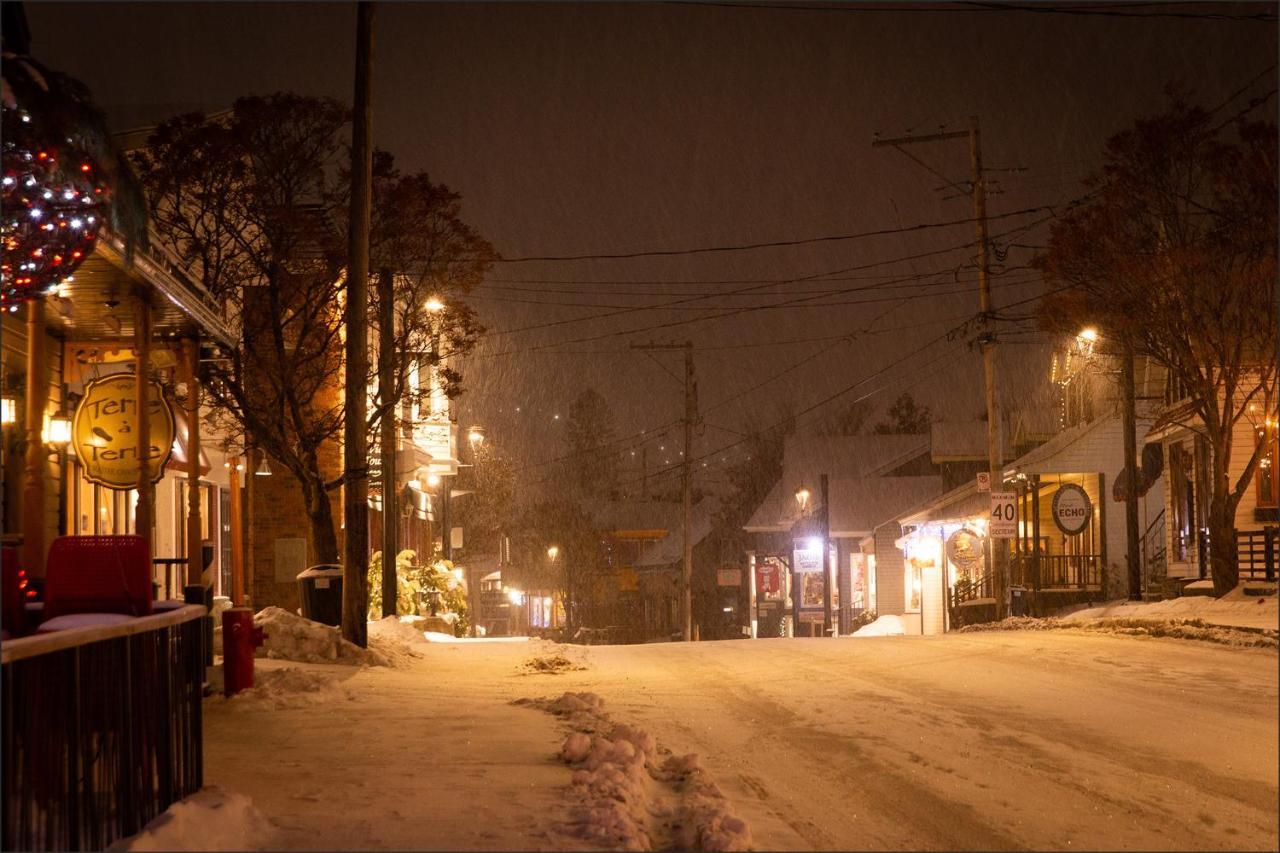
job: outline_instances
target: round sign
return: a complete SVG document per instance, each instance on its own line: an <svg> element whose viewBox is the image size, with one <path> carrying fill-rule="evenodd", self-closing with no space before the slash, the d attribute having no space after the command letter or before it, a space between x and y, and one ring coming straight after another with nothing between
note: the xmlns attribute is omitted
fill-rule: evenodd
<svg viewBox="0 0 1280 853"><path fill-rule="evenodd" d="M83 467L85 477L91 482L113 489L121 490L137 487L143 461L139 456L136 435L138 426L136 380L132 374L114 374L90 383L74 414L72 429L72 445ZM160 386L150 381L148 405L149 447L145 460L151 482L159 481L171 453L175 434L174 418Z"/></svg>
<svg viewBox="0 0 1280 853"><path fill-rule="evenodd" d="M1092 505L1089 497L1081 486L1069 483L1060 485L1052 500L1052 516L1059 529L1068 536L1082 532L1088 525L1092 516Z"/></svg>
<svg viewBox="0 0 1280 853"><path fill-rule="evenodd" d="M979 534L968 528L961 528L953 533L946 542L947 557L960 573L966 576L975 576L981 573L985 558L984 541Z"/></svg>

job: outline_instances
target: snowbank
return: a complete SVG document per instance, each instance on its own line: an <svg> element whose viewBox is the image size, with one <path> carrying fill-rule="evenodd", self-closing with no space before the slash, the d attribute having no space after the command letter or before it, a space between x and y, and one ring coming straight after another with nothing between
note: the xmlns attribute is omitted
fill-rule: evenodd
<svg viewBox="0 0 1280 853"><path fill-rule="evenodd" d="M315 622L271 605L254 615L254 625L264 629L266 636L263 645L256 650L257 657L315 663L334 663L356 665L391 666L386 655L373 648L363 649L343 639L338 628Z"/></svg>
<svg viewBox="0 0 1280 853"><path fill-rule="evenodd" d="M520 704L535 704L567 720L573 729L561 745L558 758L573 768L570 791L576 802L560 831L596 846L625 850L681 849L717 851L749 850L752 838L747 823L733 813L722 792L709 777L696 754L675 756L660 748L651 733L625 724L613 724L604 708L604 700L592 692L566 693L552 701L521 700Z"/></svg>
<svg viewBox="0 0 1280 853"><path fill-rule="evenodd" d="M265 708L278 710L310 707L342 700L349 701L357 698L355 693L342 687L338 679L327 672L290 667L268 668L264 667L255 668L255 687L238 692L233 698L222 695L222 668L218 667L211 671L210 686L216 693L208 701L235 711Z"/></svg>
<svg viewBox="0 0 1280 853"><path fill-rule="evenodd" d="M117 842L107 849L114 851L221 851L270 849L273 827L245 795L226 791L216 786L208 786L192 796L175 803L151 822L138 834Z"/></svg>
<svg viewBox="0 0 1280 853"><path fill-rule="evenodd" d="M1262 585L1244 584L1219 599L1208 596L1185 596L1165 601L1143 603L1124 600L1111 601L1101 605L1075 611L1062 617L1064 621L1077 622L1103 618L1180 619L1197 619L1209 624L1253 628L1280 629L1280 611L1277 607L1277 596L1246 595L1246 589Z"/></svg>
<svg viewBox="0 0 1280 853"><path fill-rule="evenodd" d="M880 616L874 621L853 632L850 636L860 637L904 636L905 632L900 616L889 614Z"/></svg>
<svg viewBox="0 0 1280 853"><path fill-rule="evenodd" d="M963 626L958 633L989 631L1047 631L1064 629L1132 636L1159 637L1210 642L1235 647L1280 650L1280 632L1273 628L1244 627L1233 625L1211 624L1200 619L1184 619L1158 615L1149 617L1129 615L1092 618L1079 616L1090 611L1081 611L1066 618L1013 617L997 622Z"/></svg>

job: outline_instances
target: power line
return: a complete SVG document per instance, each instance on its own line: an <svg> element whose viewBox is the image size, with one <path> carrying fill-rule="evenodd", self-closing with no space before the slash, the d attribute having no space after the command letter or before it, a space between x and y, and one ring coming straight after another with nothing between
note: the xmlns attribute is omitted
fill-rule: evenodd
<svg viewBox="0 0 1280 853"><path fill-rule="evenodd" d="M586 302L541 300L501 297L485 297L472 294L468 298L491 302L577 308L651 308L655 310L680 311L712 311L723 310L728 306L665 306L661 303L653 306L641 306ZM967 287L898 297L892 296L872 299L844 300L776 307L820 308L833 306L867 304L900 298L929 298L970 292L973 288ZM902 279L884 284L885 289L902 289L928 286L912 277L909 283L904 284ZM850 289L826 289L817 291L803 291L814 294L814 299L848 293ZM1037 279L1039 274L1015 280L1009 280L1011 284L1023 283ZM742 296L775 297L780 294L724 294ZM974 281L957 279L958 283L972 285ZM874 286L860 289L879 289ZM940 274L932 274L927 277L935 277ZM709 293L712 298L718 295ZM759 306L765 309L772 306Z"/></svg>
<svg viewBox="0 0 1280 853"><path fill-rule="evenodd" d="M857 7L832 5L824 6L789 4L734 2L713 2L709 0L675 0L671 5L783 11L798 11L855 14L895 13L972 14L1005 12L1051 14L1085 17L1175 19L1257 22L1274 22L1278 17L1265 13L1231 15L1218 13L1162 12L1128 12L1123 9L1175 4L1169 3L1081 6L1077 7L1017 5L1002 3L966 2L957 0L957 5L942 7L918 5L891 7L878 5Z"/></svg>
<svg viewBox="0 0 1280 853"><path fill-rule="evenodd" d="M856 233L753 243L706 246L692 248L651 250L623 253L603 253L567 255L526 256L496 259L496 263L563 262L587 260L620 260L653 257L665 257L742 251L773 248L781 248L901 234L933 229L973 224L972 217L955 220L920 224L892 229L880 229ZM1042 212L1051 208L1040 206L993 216L988 219L1002 219Z"/></svg>
<svg viewBox="0 0 1280 853"><path fill-rule="evenodd" d="M726 295L762 290L768 287L810 281L826 276L861 271L877 267L939 255L970 248L973 241L966 241L946 248L814 274L801 277L780 279L737 289L724 293L708 294L676 300L665 304L672 306L707 300ZM580 318L574 318L485 333L478 337L485 338L602 319L666 306L635 306ZM1050 215L990 237L991 240L1023 232L1056 217L1056 212ZM1076 206L1094 193L1090 192L1061 206L1068 208ZM579 343L611 336L606 335L565 341L559 343ZM649 331L662 326L642 327L633 331ZM841 292L852 292L858 288L849 288ZM1052 212L1055 207L1045 206ZM900 280L910 280L910 276ZM745 307L742 311L752 310Z"/></svg>

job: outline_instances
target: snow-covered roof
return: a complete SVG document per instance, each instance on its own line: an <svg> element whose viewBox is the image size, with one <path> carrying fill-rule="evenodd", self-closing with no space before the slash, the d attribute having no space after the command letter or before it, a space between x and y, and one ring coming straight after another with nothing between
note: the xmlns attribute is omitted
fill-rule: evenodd
<svg viewBox="0 0 1280 853"><path fill-rule="evenodd" d="M831 535L841 537L867 535L878 525L906 509L916 506L943 491L942 478L935 476L900 477L868 476L864 477L840 477L829 479L830 516L829 521ZM790 529L800 517L793 490L778 483L774 487L744 528L752 532L782 532ZM819 498L815 493L813 500L815 505Z"/></svg>
<svg viewBox="0 0 1280 853"><path fill-rule="evenodd" d="M794 435L787 438L784 448L783 463L783 481L793 492L802 482L812 488L821 474L826 473L830 477L862 477L887 471L917 456L928 452L930 438L926 435L871 435L827 436Z"/></svg>
<svg viewBox="0 0 1280 853"><path fill-rule="evenodd" d="M987 440L987 425L985 421L974 420L970 421L936 421L932 423L930 437L931 457L934 462L978 460L984 460L988 457ZM1003 437L1005 458L1012 454L1009 431L1005 429Z"/></svg>
<svg viewBox="0 0 1280 853"><path fill-rule="evenodd" d="M649 568L669 565L683 560L683 541L680 525L676 525L664 538L643 550L633 566L636 568ZM711 501L704 500L692 508L691 521L691 536L694 547L710 534L712 527Z"/></svg>
<svg viewBox="0 0 1280 853"><path fill-rule="evenodd" d="M678 530L681 523L683 506L678 502L644 501L608 501L599 503L591 508L591 515L597 527L604 531L652 530Z"/></svg>

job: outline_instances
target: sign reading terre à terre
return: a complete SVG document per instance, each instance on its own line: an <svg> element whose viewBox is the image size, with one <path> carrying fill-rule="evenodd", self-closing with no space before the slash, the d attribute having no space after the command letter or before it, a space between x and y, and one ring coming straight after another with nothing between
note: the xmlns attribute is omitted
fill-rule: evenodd
<svg viewBox="0 0 1280 853"><path fill-rule="evenodd" d="M74 414L72 429L72 445L83 467L86 479L114 490L136 488L143 462L139 457L136 436L138 425L135 376L128 374L114 374L90 383ZM173 414L158 383L150 382L148 407L149 449L145 461L150 480L156 483L163 475L164 467L172 451L175 433Z"/></svg>

